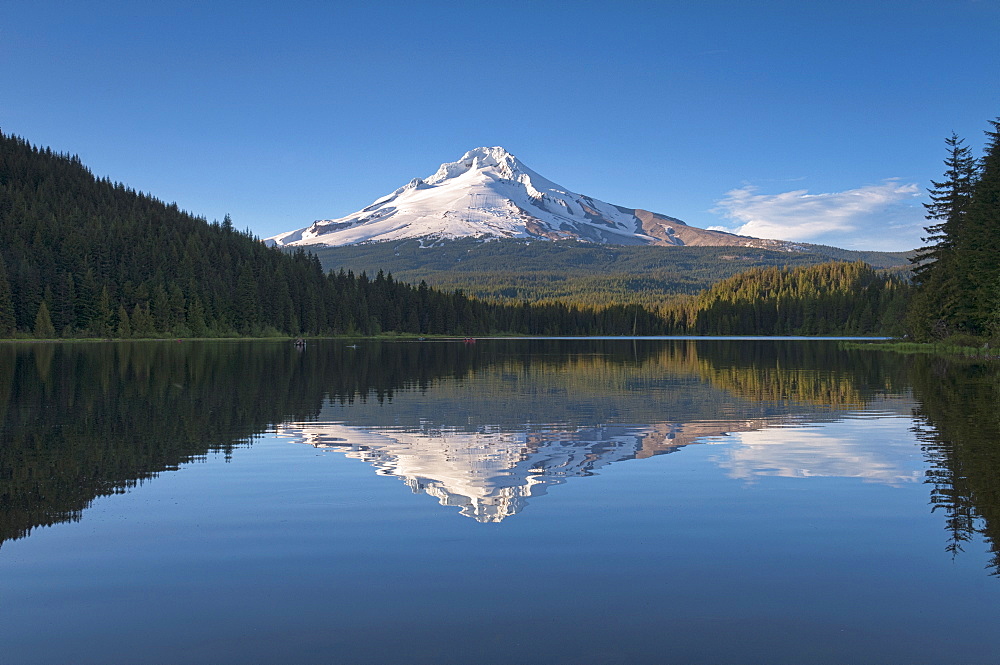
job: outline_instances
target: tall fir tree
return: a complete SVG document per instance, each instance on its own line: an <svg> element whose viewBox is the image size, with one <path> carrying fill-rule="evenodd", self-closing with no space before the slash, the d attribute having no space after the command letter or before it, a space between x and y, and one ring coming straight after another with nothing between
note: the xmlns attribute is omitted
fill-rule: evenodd
<svg viewBox="0 0 1000 665"><path fill-rule="evenodd" d="M930 244L918 250L914 259L914 283L917 288L908 316L908 327L917 339L930 339L969 329L972 313L968 297L970 286L968 268L963 264L969 256L963 250L969 239L964 230L965 220L978 174L978 162L965 142L953 133L946 141L948 153L945 163L946 168L944 181L932 181L932 188L928 190L931 201L925 204L928 220L936 222L926 227L929 236L923 239Z"/></svg>
<svg viewBox="0 0 1000 665"><path fill-rule="evenodd" d="M113 333L113 328L112 324L114 315L111 306L111 302L109 292L107 286L103 286L98 303L96 317L92 324L93 332L100 337L111 337Z"/></svg>
<svg viewBox="0 0 1000 665"><path fill-rule="evenodd" d="M132 337L131 322L127 311L124 306L119 306L117 314L117 326L115 330L116 337L122 339L128 339Z"/></svg>
<svg viewBox="0 0 1000 665"><path fill-rule="evenodd" d="M40 304L35 318L34 335L36 338L45 339L54 338L55 332L48 306L45 300L42 300Z"/></svg>
<svg viewBox="0 0 1000 665"><path fill-rule="evenodd" d="M969 269L972 282L971 302L975 310L974 324L979 334L997 335L1000 331L996 324L1000 310L1000 119L990 121L994 130L985 132L989 140L981 164L980 174L975 184L969 205L965 224L968 237L966 251L970 253Z"/></svg>
<svg viewBox="0 0 1000 665"><path fill-rule="evenodd" d="M5 265L2 256L0 256L0 337L12 337L16 329L16 322L11 288L9 282Z"/></svg>

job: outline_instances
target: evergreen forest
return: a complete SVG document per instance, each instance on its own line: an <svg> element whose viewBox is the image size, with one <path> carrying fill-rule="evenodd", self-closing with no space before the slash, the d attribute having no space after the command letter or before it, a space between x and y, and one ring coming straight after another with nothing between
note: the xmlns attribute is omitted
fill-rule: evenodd
<svg viewBox="0 0 1000 665"><path fill-rule="evenodd" d="M677 325L693 335L830 335L901 334L910 290L907 283L897 276L878 271L861 261L852 263L834 262L799 268L755 268L722 280L697 296L688 308L675 307L670 311L680 317Z"/></svg>

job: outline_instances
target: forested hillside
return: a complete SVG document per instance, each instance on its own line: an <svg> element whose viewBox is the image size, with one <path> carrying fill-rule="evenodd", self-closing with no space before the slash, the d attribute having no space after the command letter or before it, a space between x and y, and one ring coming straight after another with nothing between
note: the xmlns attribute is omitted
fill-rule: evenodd
<svg viewBox="0 0 1000 665"><path fill-rule="evenodd" d="M831 335L900 334L910 289L900 278L875 271L872 267L862 262L849 263L834 262L815 266L796 268L756 268L718 282L695 299L684 321L689 332L695 334Z"/></svg>
<svg viewBox="0 0 1000 665"><path fill-rule="evenodd" d="M327 269L345 268L372 274L379 269L390 271L399 280L415 283L422 280L439 289L460 289L472 296L503 301L562 302L591 307L609 302L659 307L663 301L679 294L695 294L722 279L752 268L809 266L831 261L862 261L897 274L909 270L909 253L861 252L815 245L809 247L810 251L795 252L743 247L697 247L619 246L567 241L492 240L485 242L470 238L438 242L432 248L417 240L409 240L336 247L316 246L313 250Z"/></svg>
<svg viewBox="0 0 1000 665"><path fill-rule="evenodd" d="M268 250L248 234L234 230L229 220L212 224L107 179L96 179L77 158L37 149L20 138L1 136L0 141L0 221L4 239L0 269L0 333L37 331L42 336L150 336L153 332L196 336L261 332L266 329L291 332L316 327L326 283L317 262L303 255L283 256Z"/></svg>

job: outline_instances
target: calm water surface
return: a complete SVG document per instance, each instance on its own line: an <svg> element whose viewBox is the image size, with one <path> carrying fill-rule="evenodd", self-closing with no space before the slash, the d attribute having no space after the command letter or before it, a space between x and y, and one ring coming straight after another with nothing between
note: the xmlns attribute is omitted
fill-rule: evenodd
<svg viewBox="0 0 1000 665"><path fill-rule="evenodd" d="M303 352L277 342L0 345L0 663L992 663L1000 660L1000 583L996 539L1000 519L1000 386L993 366L843 348L833 341L689 340L490 340L477 342L311 343Z"/></svg>

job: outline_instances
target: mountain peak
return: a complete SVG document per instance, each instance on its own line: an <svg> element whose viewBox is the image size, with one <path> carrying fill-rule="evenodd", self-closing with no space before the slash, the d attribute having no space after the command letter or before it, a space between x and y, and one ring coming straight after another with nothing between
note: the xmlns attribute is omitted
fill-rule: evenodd
<svg viewBox="0 0 1000 665"><path fill-rule="evenodd" d="M778 246L782 241L768 241L690 227L676 218L610 204L588 196L575 193L535 173L502 146L469 149L458 161L442 163L434 174L426 178L416 178L356 213L337 219L318 220L308 227L274 236L264 241L273 246L341 245L409 238L446 239L469 237L530 238L548 240L572 239L589 242L622 245L723 245Z"/></svg>
<svg viewBox="0 0 1000 665"><path fill-rule="evenodd" d="M457 161L443 163L434 175L426 180L431 183L438 183L448 179L458 177L471 171L494 170L500 173L501 177L510 178L522 166L515 156L502 147L479 147L467 152Z"/></svg>
<svg viewBox="0 0 1000 665"><path fill-rule="evenodd" d="M492 147L479 147L469 151L463 156L463 160L479 159L488 164L497 164L506 161L516 161L516 157L504 148L500 146Z"/></svg>

